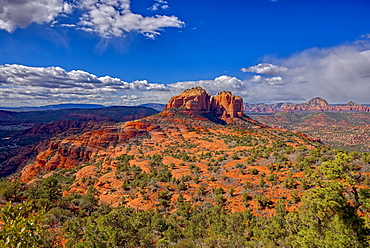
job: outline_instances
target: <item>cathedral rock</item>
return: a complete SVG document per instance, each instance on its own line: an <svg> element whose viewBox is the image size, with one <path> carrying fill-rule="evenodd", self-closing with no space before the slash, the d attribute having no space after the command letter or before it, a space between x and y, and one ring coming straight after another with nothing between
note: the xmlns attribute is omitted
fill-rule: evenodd
<svg viewBox="0 0 370 248"><path fill-rule="evenodd" d="M185 90L185 91L178 95L171 98L167 104L165 105L164 110L171 108L182 108L191 111L203 113L212 113L223 118L234 118L243 116L243 99L238 96L234 96L230 91L224 91L217 94L217 96L211 98L211 95L206 92L203 88L199 87L194 88Z"/></svg>

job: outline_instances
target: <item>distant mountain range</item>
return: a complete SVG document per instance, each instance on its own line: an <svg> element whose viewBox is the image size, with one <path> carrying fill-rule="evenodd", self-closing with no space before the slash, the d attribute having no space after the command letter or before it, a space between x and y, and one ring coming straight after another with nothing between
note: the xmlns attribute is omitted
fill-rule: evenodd
<svg viewBox="0 0 370 248"><path fill-rule="evenodd" d="M125 121L142 118L146 116L152 115L159 112L151 108L143 107L136 107L118 106L116 107L93 108L87 109L74 108L70 109L42 110L35 111L19 112L0 110L0 124L9 122L14 123L46 123L54 121L66 120L87 121L93 120L94 121L111 121L116 122Z"/></svg>
<svg viewBox="0 0 370 248"><path fill-rule="evenodd" d="M96 104L79 104L68 103L64 104L50 105L35 107L30 107L26 106L18 107L0 107L0 110L5 110L17 112L39 111L49 110L68 109L91 109L104 108L107 106Z"/></svg>
<svg viewBox="0 0 370 248"><path fill-rule="evenodd" d="M52 110L73 109L94 109L105 108L114 107L112 106L106 106L98 104L81 104L67 103L65 104L61 104L49 105L33 107L26 106L16 107L0 107L0 110L3 110L15 112L22 112L39 111ZM162 111L164 107L164 104L154 103L148 103L144 104L138 105L138 107L145 107L152 108L158 111Z"/></svg>
<svg viewBox="0 0 370 248"><path fill-rule="evenodd" d="M370 107L367 105L358 104L351 101L346 104L329 104L324 98L316 97L304 103L288 103L266 104L254 104L244 103L244 111L247 112L265 113L288 112L298 113L301 112L320 112L324 111L325 112L332 111L337 112L341 111L346 112L370 112Z"/></svg>
<svg viewBox="0 0 370 248"><path fill-rule="evenodd" d="M152 108L158 111L162 111L165 105L166 104L154 103L148 103L144 104L138 105L144 107Z"/></svg>

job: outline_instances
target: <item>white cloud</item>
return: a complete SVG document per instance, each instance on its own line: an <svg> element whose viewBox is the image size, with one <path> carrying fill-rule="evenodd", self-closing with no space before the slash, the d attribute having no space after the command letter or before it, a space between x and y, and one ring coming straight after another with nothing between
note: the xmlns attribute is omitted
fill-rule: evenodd
<svg viewBox="0 0 370 248"><path fill-rule="evenodd" d="M250 82L260 83L270 85L284 85L288 83L280 76L270 77L266 78L259 75L254 75L250 80Z"/></svg>
<svg viewBox="0 0 370 248"><path fill-rule="evenodd" d="M245 88L247 81L243 81L237 78L224 75L211 80L187 81L174 83L169 85L149 83L147 80L137 80L129 83L117 78L113 78L108 76L100 77L81 70L76 70L68 72L61 68L57 67L29 67L21 65L5 65L0 67L0 106L38 105L44 105L70 102L81 103L97 103L107 105L134 105L151 102L160 103L166 103L171 97L180 93L186 89L198 86L205 88L208 92L214 95L221 91L227 90L238 94L239 91Z"/></svg>
<svg viewBox="0 0 370 248"><path fill-rule="evenodd" d="M47 23L51 23L55 18L63 13L72 13L72 5L62 0L0 0L0 28L9 32L13 32L17 27L26 28L29 24L34 23L40 24Z"/></svg>
<svg viewBox="0 0 370 248"><path fill-rule="evenodd" d="M173 96L182 92L183 90L197 86L201 86L213 95L226 90L243 97L245 102L285 102L290 101L303 102L317 96L323 97L331 103L344 103L351 100L358 103L369 103L370 81L370 50L360 50L355 46L340 46L327 49L310 49L293 55L284 59L275 59L269 58L269 63L279 68L288 68L292 73L277 75L272 76L254 75L250 78L243 80L227 75L223 75L210 80L183 81L165 85L150 83L146 80L137 80L129 83L118 78L114 78L109 76L99 77L93 74L79 70L67 71L58 67L30 67L19 65L0 65L0 106L41 105L70 102L83 103L98 103L108 105L135 105L148 102L165 103Z"/></svg>
<svg viewBox="0 0 370 248"><path fill-rule="evenodd" d="M284 59L274 59L270 57L266 59L269 63L265 63L245 68L244 71L277 76L270 78L266 78L259 75L253 76L250 80L251 84L248 86L250 101L283 101L306 100L318 96L322 97L333 103L344 103L352 100L359 103L369 103L370 81L370 49L365 50L368 46L370 42L362 42L359 44L355 41L353 45L340 46L323 49L313 48L301 52ZM279 85L278 89L267 85Z"/></svg>
<svg viewBox="0 0 370 248"><path fill-rule="evenodd" d="M171 91L172 91L176 94L182 92L183 90L198 86L202 87L203 88L208 92L212 94L212 95L217 94L217 92L228 90L229 91L237 91L242 88L243 88L243 81L235 77L227 76L228 75L223 75L211 80L188 81L179 82L167 85Z"/></svg>
<svg viewBox="0 0 370 248"><path fill-rule="evenodd" d="M179 28L183 27L184 23L174 16L157 15L150 17L145 17L139 14L132 13L130 9L130 0L82 0L81 7L86 11L82 16L78 24L82 30L89 32L95 33L104 38L121 37L130 32L135 32L140 33L151 39L155 38L155 36L159 35L163 28L172 27Z"/></svg>
<svg viewBox="0 0 370 248"><path fill-rule="evenodd" d="M0 105L4 106L9 105L18 105L23 102L27 105L33 105L37 104L42 105L53 103L74 102L92 102L108 104L127 104L128 99L131 99L130 105L134 105L135 101L141 96L132 97L137 93L141 95L145 94L149 91L167 91L168 87L163 84L152 84L144 80L128 83L117 78L113 78L108 76L100 77L81 70L75 70L68 72L59 67L31 67L20 65L4 65L0 67Z"/></svg>
<svg viewBox="0 0 370 248"><path fill-rule="evenodd" d="M249 72L261 74L270 75L275 75L279 74L288 75L294 74L300 72L302 72L303 68L298 68L300 67L294 68L289 68L282 66L278 66L268 63L260 63L260 64L246 68L242 68L241 71L244 72Z"/></svg>
<svg viewBox="0 0 370 248"><path fill-rule="evenodd" d="M154 4L152 4L154 5L150 7L149 10L154 11L156 11L160 9L167 9L169 8L168 3L167 1L163 0L156 0Z"/></svg>
<svg viewBox="0 0 370 248"><path fill-rule="evenodd" d="M179 20L177 16L158 15L145 17L139 14L133 13L130 8L131 3L130 0L77 0L73 2L76 4L71 4L66 0L0 0L0 28L12 33L18 27L25 28L32 23L42 24L49 23L51 27L57 26L74 28L99 35L104 38L121 37L130 32L134 32L142 34L148 38L153 39L160 34L163 29L171 27L178 28L184 27L185 23ZM76 9L82 11L81 17L75 22L58 24L59 22L58 17L70 14ZM163 0L156 0L155 4L151 8L152 10L165 9L169 8L167 1ZM70 15L70 21L74 18Z"/></svg>

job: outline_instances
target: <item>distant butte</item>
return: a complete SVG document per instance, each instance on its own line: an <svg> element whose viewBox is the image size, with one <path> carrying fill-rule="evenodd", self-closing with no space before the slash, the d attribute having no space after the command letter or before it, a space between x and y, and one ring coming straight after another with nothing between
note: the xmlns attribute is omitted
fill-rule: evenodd
<svg viewBox="0 0 370 248"><path fill-rule="evenodd" d="M222 118L222 119L231 118L243 117L243 99L239 96L235 96L229 91L224 91L217 94L217 96L213 97L209 94L201 87L196 87L194 88L185 90L185 91L178 95L171 98L167 104L165 105L164 110L175 108L185 109L185 110L202 113L212 113Z"/></svg>

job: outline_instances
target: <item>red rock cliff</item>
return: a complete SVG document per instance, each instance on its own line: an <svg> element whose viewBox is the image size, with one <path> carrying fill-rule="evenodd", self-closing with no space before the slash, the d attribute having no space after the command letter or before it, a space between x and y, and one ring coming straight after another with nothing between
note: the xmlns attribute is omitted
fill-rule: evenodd
<svg viewBox="0 0 370 248"><path fill-rule="evenodd" d="M199 87L194 87L196 88L188 89L186 90L179 95L177 96L172 97L166 105L165 104L164 110L171 108L178 108L182 107L188 110L194 111L209 112L210 110L210 94L207 93L203 88Z"/></svg>
<svg viewBox="0 0 370 248"><path fill-rule="evenodd" d="M223 119L224 118L234 118L243 116L243 100L241 97L232 95L232 93L228 91L224 91L219 93L218 94L218 95L212 98L211 107L211 111L212 111L218 115L221 115Z"/></svg>
<svg viewBox="0 0 370 248"><path fill-rule="evenodd" d="M232 93L228 91L221 92L211 100L211 96L204 89L200 87L196 87L191 89L186 90L177 96L172 97L166 105L165 104L164 110L171 108L183 108L187 110L199 112L204 113L209 113L211 112L223 118L234 118L243 116L243 101L241 97L232 95Z"/></svg>

